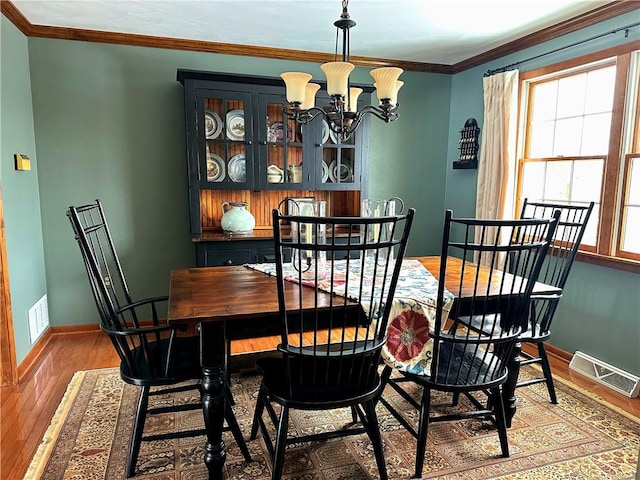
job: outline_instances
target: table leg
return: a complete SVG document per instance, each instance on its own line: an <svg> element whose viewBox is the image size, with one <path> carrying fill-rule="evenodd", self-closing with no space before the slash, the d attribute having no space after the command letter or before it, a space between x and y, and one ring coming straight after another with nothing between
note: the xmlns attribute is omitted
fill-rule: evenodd
<svg viewBox="0 0 640 480"><path fill-rule="evenodd" d="M513 348L512 357L509 361L507 368L508 370L508 376L506 381L503 385L502 390L503 401L505 410L506 424L509 429L511 427L512 419L516 412L516 399L515 392L520 370L520 363L521 343L517 342Z"/></svg>
<svg viewBox="0 0 640 480"><path fill-rule="evenodd" d="M225 369L226 349L225 330L223 322L200 323L200 356L203 374L202 384L203 396L203 412L207 441L205 447L204 461L209 473L209 480L223 480L223 468L226 457L225 445L222 439L222 435L225 407L225 398L224 394L225 382Z"/></svg>

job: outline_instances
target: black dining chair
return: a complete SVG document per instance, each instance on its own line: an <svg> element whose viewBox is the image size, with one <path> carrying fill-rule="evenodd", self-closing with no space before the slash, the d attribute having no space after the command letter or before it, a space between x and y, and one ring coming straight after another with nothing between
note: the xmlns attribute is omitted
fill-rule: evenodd
<svg viewBox="0 0 640 480"><path fill-rule="evenodd" d="M570 205L555 203L533 202L524 199L520 218L540 218L551 217L555 211L560 211L560 217L553 241L549 248L546 260L539 277L540 282L564 289L569 274L585 232L592 211L594 206L594 202L584 205ZM533 355L523 351L520 355L524 358L519 365L540 364L542 369L542 377L520 380L515 386L520 387L545 382L547 387L551 403L556 404L557 400L551 371L544 343L551 337L551 324L562 295L552 296L532 296L528 322L525 330L519 335L519 342L536 345L537 355Z"/></svg>
<svg viewBox="0 0 640 480"><path fill-rule="evenodd" d="M426 451L429 423L474 418L487 419L496 425L503 456L509 456L506 421L501 386L506 380L513 347L521 331L522 319L526 317L530 296L555 229L557 219L487 220L454 218L451 209L446 213L443 237L439 278L456 288L445 295L445 282L439 281L434 325L430 327L432 350L428 364L420 371L385 366L382 375L383 382L396 392L395 396L383 395L379 400L397 420L417 439L415 473L416 478L421 478ZM469 398L470 407L462 411L462 407L444 414L433 410L431 400L431 391L441 391L464 395ZM417 429L410 418L403 416L398 402L407 402L419 412ZM468 260L459 268L449 268L446 261L450 256ZM485 328L477 331L464 327L472 317ZM473 396L474 392L488 395L489 402L483 404ZM419 402L410 392L417 385L423 389ZM473 279L473 288L463 281L464 277ZM481 255L485 266L481 267L478 260ZM522 235L512 235L515 230ZM453 294L453 301L446 299Z"/></svg>
<svg viewBox="0 0 640 480"><path fill-rule="evenodd" d="M539 281L562 290L564 288L588 224L589 219L594 206L594 201L584 205L570 205L558 203L529 201L525 197L519 218L549 218L557 211L560 215L553 241L549 247L546 258L540 273ZM552 374L546 350L545 344L551 335L551 324L562 294L552 295L532 295L528 318L518 339L521 344L533 344L537 350L537 355L520 350L520 367L531 364L540 364L542 371L540 376L521 380L513 379L517 388L545 382L551 403L556 404L557 400ZM469 326L476 329L481 327L473 317Z"/></svg>
<svg viewBox="0 0 640 480"><path fill-rule="evenodd" d="M380 478L386 480L387 476L375 407L382 389L378 366L386 336L386 328L414 214L413 209L402 215L375 218L347 217L287 216L274 209L273 215L279 312L282 323L278 357L258 360L257 367L262 376L251 433L252 440L261 432L272 460L272 479L281 479L286 445L366 433L371 441ZM319 411L339 408L351 409L352 423L336 431L288 436L290 409ZM275 442L271 438L264 416L265 409L267 418L276 427ZM283 256L292 256L292 263L284 263ZM274 404L281 405L278 417Z"/></svg>
<svg viewBox="0 0 640 480"><path fill-rule="evenodd" d="M164 388L151 391L151 387L173 387L174 392L191 388L201 390L198 382L184 383L193 380L199 380L202 375L199 359L199 347L198 336L181 334L187 326L161 323L158 305L167 300L167 296L133 300L107 224L103 207L100 200L87 205L69 207L67 213L80 249L93 295L101 320L100 327L109 337L120 359L120 376L124 382L142 387L136 411L127 460L127 477L135 476L137 459L142 440L156 440L186 436L204 435L204 429L178 433L143 437L143 431L147 413L153 414L201 408L201 403L183 406L148 408L150 395L168 393L171 389ZM246 460L252 460L232 409L228 406L225 416L228 425ZM227 388L227 405L233 402Z"/></svg>

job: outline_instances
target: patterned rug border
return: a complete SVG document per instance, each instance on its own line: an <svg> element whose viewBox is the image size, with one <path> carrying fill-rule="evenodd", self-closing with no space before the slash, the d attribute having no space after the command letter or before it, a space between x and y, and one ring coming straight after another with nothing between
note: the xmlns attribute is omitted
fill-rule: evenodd
<svg viewBox="0 0 640 480"><path fill-rule="evenodd" d="M82 370L75 373L70 381L58 407L29 466L23 480L37 480L42 474L49 460L60 432L64 426L85 377L92 372L118 372L118 366L98 369ZM640 418L608 402L598 395L584 388L577 385L570 380L557 376L553 378L575 392L592 400L606 408L624 417L640 426ZM530 366L538 370L538 366Z"/></svg>
<svg viewBox="0 0 640 480"><path fill-rule="evenodd" d="M42 474L50 457L60 432L64 426L70 410L82 384L82 382L88 372L101 370L106 371L117 369L117 366L108 368L91 370L81 370L74 373L45 433L41 442L36 451L24 476L24 480L30 480L39 478Z"/></svg>

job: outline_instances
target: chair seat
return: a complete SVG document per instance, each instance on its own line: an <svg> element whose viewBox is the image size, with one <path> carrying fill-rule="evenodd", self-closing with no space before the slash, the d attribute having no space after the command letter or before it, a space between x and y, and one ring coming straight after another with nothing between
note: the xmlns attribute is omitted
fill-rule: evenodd
<svg viewBox="0 0 640 480"><path fill-rule="evenodd" d="M538 342L547 340L550 336L550 331L543 331L540 324L532 325L528 322L525 329L518 335L518 340L522 342ZM467 317L460 317L459 322L468 326L475 331L480 331L481 329L481 316L475 316L470 319ZM496 321L497 315L488 315L484 317L484 327L482 329L485 333L491 330L495 321Z"/></svg>
<svg viewBox="0 0 640 480"><path fill-rule="evenodd" d="M496 367L500 364L494 354L488 353L483 349L478 349L471 345L443 343L439 350L439 356L443 359L453 359L453 362L440 362L441 365L445 365L449 368L439 368L436 380L427 374L418 374L406 372L401 372L404 376L409 377L417 383L428 386L437 385L439 389L464 390L466 386L475 390L479 389L478 378L485 378L486 389L503 383L506 378L507 372ZM428 368L425 372L429 372Z"/></svg>
<svg viewBox="0 0 640 480"><path fill-rule="evenodd" d="M359 384L319 382L317 384L305 383L304 378L299 384L295 381L300 371L300 358L293 357L288 360L284 358L269 358L259 359L256 363L257 371L263 375L263 386L268 390L270 395L276 397L278 402L299 409L315 409L320 405L324 408L336 408L364 402L378 394L381 387L380 377L376 371L371 377L371 381L364 385ZM328 368L317 378L336 379L341 378L340 371L344 366L344 362L328 362ZM286 361L290 362L288 371ZM291 371L290 377L285 373Z"/></svg>
<svg viewBox="0 0 640 480"><path fill-rule="evenodd" d="M132 350L132 367L122 361L120 369L121 378L128 383L139 386L153 386L168 385L191 379L199 379L203 375L199 360L199 339L196 335L186 337L175 337L172 352L173 357L168 375L163 371L151 371L149 365L155 366L163 370L167 362L167 358L169 351L169 338L154 342L149 342L148 351L153 358L151 362L145 355L140 345Z"/></svg>

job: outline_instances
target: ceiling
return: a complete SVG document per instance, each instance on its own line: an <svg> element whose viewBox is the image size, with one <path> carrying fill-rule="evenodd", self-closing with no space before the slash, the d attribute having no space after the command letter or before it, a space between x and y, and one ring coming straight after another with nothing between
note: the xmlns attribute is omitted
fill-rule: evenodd
<svg viewBox="0 0 640 480"><path fill-rule="evenodd" d="M42 0L10 0L19 12L34 26L60 27L231 44L256 47L269 47L325 53L334 53L336 35L333 23L341 14L341 2L336 0ZM348 6L351 17L358 24L351 32L351 55L434 64L452 65L610 3L597 0L352 0Z"/></svg>

